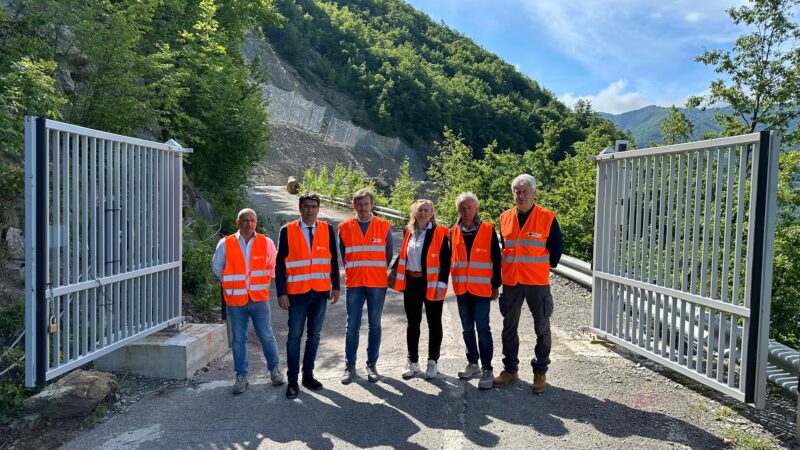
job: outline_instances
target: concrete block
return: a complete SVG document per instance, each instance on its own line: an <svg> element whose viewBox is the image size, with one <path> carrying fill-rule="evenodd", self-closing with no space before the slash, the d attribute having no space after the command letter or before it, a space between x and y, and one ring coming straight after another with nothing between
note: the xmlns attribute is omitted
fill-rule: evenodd
<svg viewBox="0 0 800 450"><path fill-rule="evenodd" d="M101 357L94 361L94 366L97 370L115 372L127 372L145 376L173 379L186 379L213 360L221 356L228 350L226 329L224 324L191 324L177 332L173 331L164 331L158 332Z"/></svg>

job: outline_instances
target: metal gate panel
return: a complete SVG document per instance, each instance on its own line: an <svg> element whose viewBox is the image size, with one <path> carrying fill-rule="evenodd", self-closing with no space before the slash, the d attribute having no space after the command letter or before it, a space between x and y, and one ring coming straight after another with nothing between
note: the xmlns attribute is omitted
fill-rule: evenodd
<svg viewBox="0 0 800 450"><path fill-rule="evenodd" d="M592 322L595 333L635 353L640 354L744 402L764 407L778 166L779 136L774 131L642 150L597 155L596 214L594 245Z"/></svg>
<svg viewBox="0 0 800 450"><path fill-rule="evenodd" d="M165 144L107 133L41 118L25 117L26 209L26 386L40 384L127 344L181 321L182 225L182 155L191 151L171 143Z"/></svg>

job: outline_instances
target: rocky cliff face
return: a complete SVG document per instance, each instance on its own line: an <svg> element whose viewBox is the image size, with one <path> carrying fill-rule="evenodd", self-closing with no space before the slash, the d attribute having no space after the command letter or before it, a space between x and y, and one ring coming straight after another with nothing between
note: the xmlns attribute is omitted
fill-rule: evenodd
<svg viewBox="0 0 800 450"><path fill-rule="evenodd" d="M349 121L357 112L357 102L345 94L329 88L318 80L308 80L301 77L294 68L280 58L264 40L252 38L241 48L247 60L251 61L257 56L268 74L270 84L282 91L293 92L297 102L312 102L314 107L324 108L324 115L317 129L309 130L295 123L276 120L277 114L271 115L270 124L271 131L270 152L252 171L254 184L283 185L289 176L296 176L300 181L306 169L326 166L332 169L337 163L363 169L370 177L380 177L389 181L394 180L405 157L410 161L412 176L417 179L425 179L425 164L423 159L405 143L391 137L383 137L371 132L362 124L357 127ZM340 130L343 123L350 128L346 144L332 138L335 131ZM280 106L273 103L270 108L292 108L290 103Z"/></svg>

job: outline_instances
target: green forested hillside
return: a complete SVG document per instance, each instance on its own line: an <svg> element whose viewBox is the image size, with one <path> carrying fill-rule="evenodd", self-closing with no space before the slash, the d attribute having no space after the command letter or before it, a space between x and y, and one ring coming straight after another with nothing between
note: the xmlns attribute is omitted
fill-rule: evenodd
<svg viewBox="0 0 800 450"><path fill-rule="evenodd" d="M282 28L266 30L267 37L281 55L302 73L314 75L348 93L361 102L362 114L354 119L385 134L399 136L414 144L428 143L441 138L445 126L461 135L468 146L480 149L496 140L498 146L520 153L527 149L533 150L544 141L544 129L549 123L557 126L557 148L554 157L561 160L573 144L586 138L587 126L549 92L492 53L488 52L463 35L430 19L401 0L358 0L329 2L317 0L286 0L277 4L281 13L287 20Z"/></svg>

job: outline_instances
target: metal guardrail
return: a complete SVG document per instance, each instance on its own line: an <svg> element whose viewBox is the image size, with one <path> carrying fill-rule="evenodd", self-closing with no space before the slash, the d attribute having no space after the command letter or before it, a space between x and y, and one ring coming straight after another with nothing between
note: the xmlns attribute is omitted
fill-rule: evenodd
<svg viewBox="0 0 800 450"><path fill-rule="evenodd" d="M800 351L788 347L774 340L769 341L767 372L767 379L796 396L798 392L798 375L800 371ZM592 271L590 263L567 255L563 255L558 266L551 270L554 272L591 289L592 285Z"/></svg>
<svg viewBox="0 0 800 450"><path fill-rule="evenodd" d="M373 206L373 212L374 214L392 219L399 220L406 220L408 216L404 216L402 212L397 210L382 207L378 206ZM320 195L320 198L324 201L348 208L351 208L351 203L343 199L335 197Z"/></svg>

